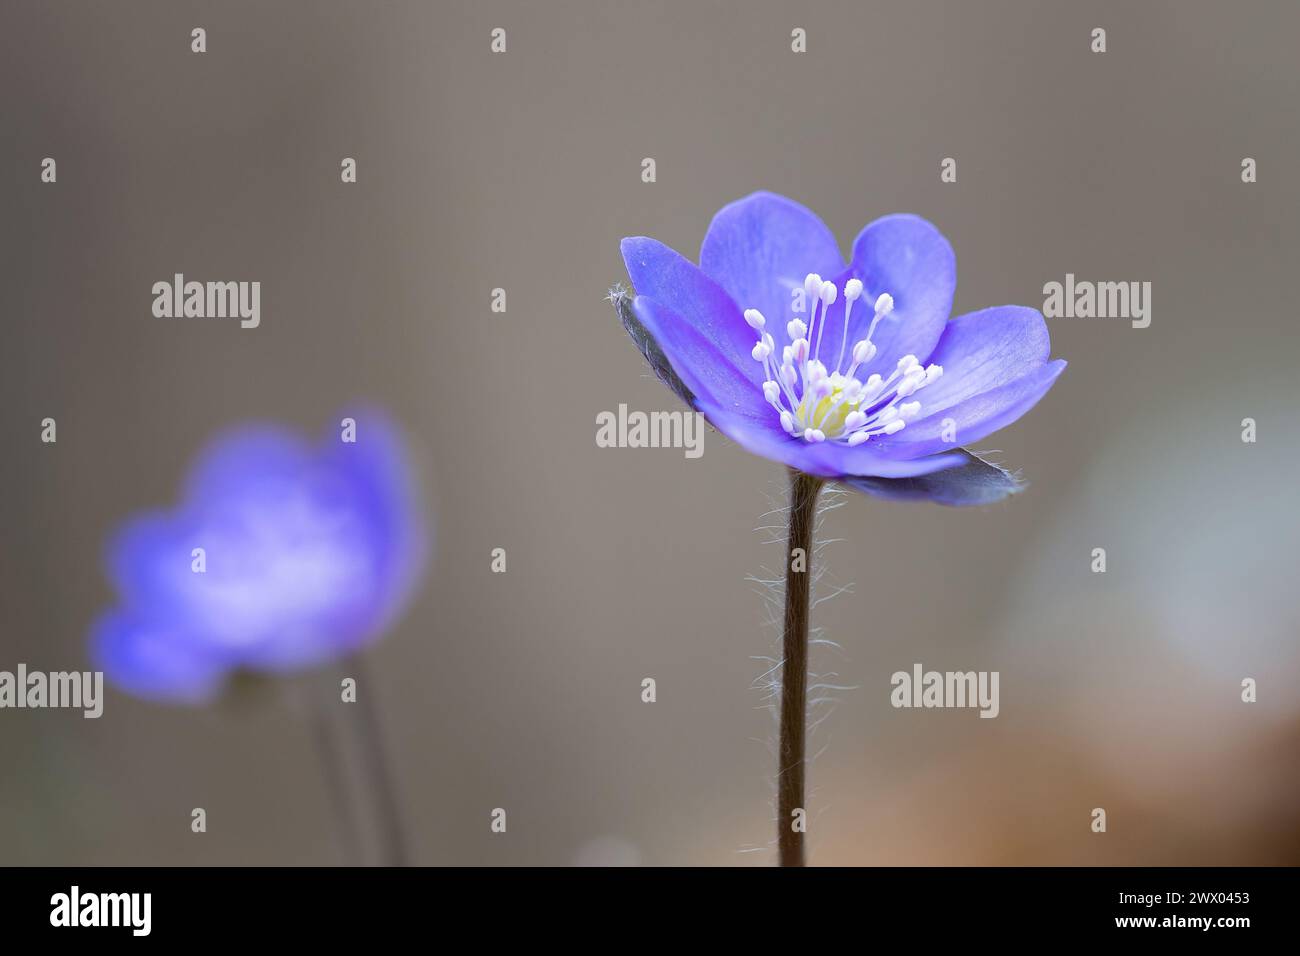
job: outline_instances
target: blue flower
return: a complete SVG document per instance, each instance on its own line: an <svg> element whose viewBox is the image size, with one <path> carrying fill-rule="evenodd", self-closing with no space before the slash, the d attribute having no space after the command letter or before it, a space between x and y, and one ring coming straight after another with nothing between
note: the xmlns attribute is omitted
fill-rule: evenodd
<svg viewBox="0 0 1300 956"><path fill-rule="evenodd" d="M751 452L815 476L838 479L864 491L890 498L921 498L948 504L986 504L1018 489L1014 478L961 448L1019 419L1046 393L1067 363L1049 360L1051 342L1040 312L1019 305L990 308L949 319L956 282L955 256L949 243L931 223L913 215L891 215L869 224L855 239L851 261L845 264L833 233L810 210L784 197L761 191L728 205L716 214L702 244L699 266L647 236L623 239L622 252L637 297L615 297L626 327L663 380L729 438Z"/></svg>
<svg viewBox="0 0 1300 956"><path fill-rule="evenodd" d="M429 543L402 441L394 427L378 413L355 415L355 443L341 440L341 428L315 447L294 433L273 425L247 425L218 437L197 459L176 509L139 515L120 529L109 545L107 564L121 603L97 621L91 639L92 655L111 681L140 697L198 702L214 697L232 670L284 673L317 664L358 649L382 634L403 610L422 571Z"/></svg>

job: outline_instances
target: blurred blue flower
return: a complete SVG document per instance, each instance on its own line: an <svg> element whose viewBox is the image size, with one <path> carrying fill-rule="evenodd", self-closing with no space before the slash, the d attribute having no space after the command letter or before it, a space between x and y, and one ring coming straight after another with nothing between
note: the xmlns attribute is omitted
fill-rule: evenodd
<svg viewBox="0 0 1300 956"><path fill-rule="evenodd" d="M749 451L815 476L838 479L869 493L897 499L921 498L947 504L983 504L1017 490L1011 475L957 447L982 438L1022 417L1051 387L1066 363L1050 360L1050 339L1042 315L1033 308L1003 305L949 319L956 282L956 263L951 245L931 223L913 215L891 215L867 225L858 236L847 264L829 228L808 209L782 196L759 191L718 211L703 241L698 266L651 237L624 238L621 248L637 297L613 296L625 326L662 379L725 435Z"/></svg>
<svg viewBox="0 0 1300 956"><path fill-rule="evenodd" d="M96 622L91 639L92 655L111 681L127 691L146 698L202 703L216 695L232 670L286 673L345 655L378 638L404 609L423 570L430 542L402 439L394 426L378 413L355 414L355 442L344 441L342 426L315 447L297 434L274 425L246 425L219 436L198 456L176 509L142 514L123 526L109 543L107 565L121 602Z"/></svg>

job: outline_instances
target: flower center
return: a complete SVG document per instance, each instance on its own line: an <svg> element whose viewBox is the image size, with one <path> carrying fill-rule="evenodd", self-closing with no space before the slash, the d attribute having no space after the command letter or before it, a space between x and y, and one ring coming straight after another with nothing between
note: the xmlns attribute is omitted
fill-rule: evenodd
<svg viewBox="0 0 1300 956"><path fill-rule="evenodd" d="M755 309L744 310L745 321L761 336L750 354L765 370L764 397L777 413L785 432L809 442L837 441L854 447L877 435L894 435L920 412L920 401L902 401L942 376L943 368L935 364L922 368L915 355L904 355L887 379L876 373L860 380L857 369L873 360L878 350L871 340L878 323L893 311L893 298L886 292L875 299L874 316L866 334L846 353L848 328L854 303L864 295L863 283L854 277L844 284L844 319L834 371L830 371L821 351L828 311L840 294L835 285L810 272L804 283L805 302L811 303L809 323L796 317L785 326L792 344L784 347L780 362L775 361L775 339L765 330L766 318ZM841 372L847 357L850 364Z"/></svg>

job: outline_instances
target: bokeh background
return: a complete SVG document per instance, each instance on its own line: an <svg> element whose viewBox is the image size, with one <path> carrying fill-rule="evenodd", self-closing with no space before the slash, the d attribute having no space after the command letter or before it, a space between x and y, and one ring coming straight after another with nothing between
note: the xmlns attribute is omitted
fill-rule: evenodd
<svg viewBox="0 0 1300 956"><path fill-rule="evenodd" d="M414 861L430 864L770 864L773 718L752 684L778 641L747 578L782 560L757 529L785 491L783 471L710 434L699 461L672 450L598 449L596 413L677 407L646 369L602 296L624 276L617 240L647 233L693 257L715 209L759 187L786 193L818 211L847 246L864 222L897 210L922 214L944 230L958 253L957 313L1009 302L1041 306L1043 283L1064 278L1151 281L1153 321L1052 319L1053 352L1071 367L1029 417L978 446L1025 475L1030 489L1008 504L970 512L852 497L826 517L828 580L853 588L817 608L816 621L842 649L818 651L813 666L849 686L812 741L811 862L825 864L1280 864L1300 861L1300 608L1295 276L1300 247L1300 72L1293 57L1300 7L1283 3L785 2L158 2L121 4L11 2L0 11L3 336L0 365L0 668L84 669L89 623L113 599L101 565L104 537L132 511L173 502L190 457L223 425L269 418L318 434L352 401L377 402L405 426L423 471L438 557L409 614L367 657L369 692L386 725ZM331 670L196 710L148 704L111 691L100 721L69 711L0 711L0 864L331 864L345 861L303 699L338 696ZM1001 671L1001 715L891 709L889 674L912 666ZM262 281L262 326L152 318L150 285L172 276ZM43 157L58 159L57 186L38 181ZM340 183L342 157L358 159L359 183ZM58 419L58 444L40 444L43 417ZM489 53L491 28L507 29L508 53ZM1259 702L1239 701L1241 678L1259 680ZM958 183L940 183L940 160L958 159ZM190 53L192 27L208 30L208 53ZM1108 549L1108 573L1090 573L1092 548ZM507 808L508 833L489 832L492 808ZM1244 156L1258 159L1259 183L1240 182ZM808 53L790 53L792 28L808 30ZM492 548L507 549L508 573L490 573ZM1095 26L1108 30L1108 53L1089 52ZM1110 814L1105 836L1088 829L1096 806ZM1258 420L1258 443L1241 443L1242 418ZM488 310L494 286L508 291L505 315ZM195 806L207 809L208 833L190 833ZM640 182L644 156L656 158L658 182ZM657 679L658 702L640 702L645 676Z"/></svg>

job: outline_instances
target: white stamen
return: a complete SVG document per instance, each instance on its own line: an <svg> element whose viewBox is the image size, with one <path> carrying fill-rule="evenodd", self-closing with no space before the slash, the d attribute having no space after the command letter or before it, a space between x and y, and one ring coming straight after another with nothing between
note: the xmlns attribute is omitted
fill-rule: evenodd
<svg viewBox="0 0 1300 956"><path fill-rule="evenodd" d="M894 304L892 297L887 293L883 293L876 298L875 308L875 312L867 334L867 339L871 338L879 322L893 312Z"/></svg>
<svg viewBox="0 0 1300 956"><path fill-rule="evenodd" d="M841 345L836 364L837 371L842 367L848 335L853 304L860 298L863 292L863 285L860 279L853 278L846 281L844 293L845 302Z"/></svg>
<svg viewBox="0 0 1300 956"><path fill-rule="evenodd" d="M852 353L852 357L855 365L859 365L867 363L876 355L877 351L876 346L868 340L863 339L854 345Z"/></svg>
<svg viewBox="0 0 1300 956"><path fill-rule="evenodd" d="M918 366L912 366L905 375L897 390L897 397L902 398L909 396L925 383L926 374L924 370Z"/></svg>
<svg viewBox="0 0 1300 956"><path fill-rule="evenodd" d="M808 308L806 317L788 318L785 328L792 344L783 346L779 365L775 360L776 342L766 330L766 318L756 309L743 310L746 323L760 335L750 354L764 365L765 380L761 385L765 401L778 413L783 431L811 443L834 441L854 448L875 436L895 434L921 414L921 401L901 401L943 375L940 365L922 366L915 354L903 356L887 379L874 372L864 381L857 377L857 368L877 357L879 350L871 338L879 321L893 313L894 303L890 293L882 293L874 299L874 316L865 336L856 342L848 354L853 363L843 371L854 302L867 294L862 279L848 278L842 289L844 301L841 342L835 365L831 368L822 360L820 349L831 306L837 302L842 291L815 273L808 273L803 284Z"/></svg>
<svg viewBox="0 0 1300 956"><path fill-rule="evenodd" d="M824 282L820 290L820 299L823 305L821 312L821 323L818 329L817 339L813 354L819 356L821 343L827 321L829 307L834 304L837 299L838 293L836 287L831 282Z"/></svg>
<svg viewBox="0 0 1300 956"><path fill-rule="evenodd" d="M862 403L868 403L874 401L883 389L884 383L880 375L873 373L868 379L863 388Z"/></svg>

